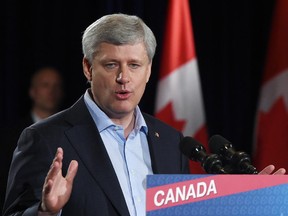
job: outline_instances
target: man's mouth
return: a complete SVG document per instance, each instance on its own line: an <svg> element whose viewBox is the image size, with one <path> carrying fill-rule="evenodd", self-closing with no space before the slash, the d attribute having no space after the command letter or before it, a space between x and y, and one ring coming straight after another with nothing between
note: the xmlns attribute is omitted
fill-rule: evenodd
<svg viewBox="0 0 288 216"><path fill-rule="evenodd" d="M131 94L131 92L130 91L120 90L122 91L118 91L114 92L116 93L116 98L120 100L125 100L129 98Z"/></svg>

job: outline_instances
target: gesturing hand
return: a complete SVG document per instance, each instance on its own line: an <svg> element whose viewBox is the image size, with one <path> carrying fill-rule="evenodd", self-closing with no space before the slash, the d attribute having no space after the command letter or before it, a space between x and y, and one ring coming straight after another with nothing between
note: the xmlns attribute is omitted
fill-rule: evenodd
<svg viewBox="0 0 288 216"><path fill-rule="evenodd" d="M78 162L74 160L71 161L66 175L67 176L63 177L62 172L63 148L58 148L54 159L52 163L49 171L45 179L42 194L42 200L40 212L41 211L52 213L58 213L64 206L68 201L70 197L73 185L73 181L78 169Z"/></svg>
<svg viewBox="0 0 288 216"><path fill-rule="evenodd" d="M268 174L279 175L284 175L286 172L287 171L283 168L281 168L277 170L273 173L274 169L275 171L275 166L273 165L269 165L267 166L261 171L258 173L263 175L267 174L270 175Z"/></svg>

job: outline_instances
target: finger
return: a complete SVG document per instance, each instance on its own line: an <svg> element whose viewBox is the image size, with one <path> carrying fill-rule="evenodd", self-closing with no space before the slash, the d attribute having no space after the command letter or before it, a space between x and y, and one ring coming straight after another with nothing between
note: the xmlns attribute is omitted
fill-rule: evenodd
<svg viewBox="0 0 288 216"><path fill-rule="evenodd" d="M57 149L55 157L57 162L59 162L60 168L61 170L62 168L62 164L64 152L62 148L60 147L58 148Z"/></svg>
<svg viewBox="0 0 288 216"><path fill-rule="evenodd" d="M78 169L78 162L76 160L72 160L69 165L69 166L66 177L65 177L68 182L73 183L74 177L76 176Z"/></svg>
<svg viewBox="0 0 288 216"><path fill-rule="evenodd" d="M43 187L43 192L45 195L49 194L51 190L53 185L53 181L52 180L48 180L47 183L46 181Z"/></svg>
<svg viewBox="0 0 288 216"><path fill-rule="evenodd" d="M46 178L47 180L52 179L54 179L57 175L59 171L61 171L62 166L63 154L63 150L62 148L58 148L56 152L55 156L50 167L50 170L49 170Z"/></svg>
<svg viewBox="0 0 288 216"><path fill-rule="evenodd" d="M286 172L287 171L283 168L278 169L275 173L274 171L273 175L284 175Z"/></svg>
<svg viewBox="0 0 288 216"><path fill-rule="evenodd" d="M266 166L263 170L258 173L258 174L263 175L271 174L275 168L275 166L273 165L270 165Z"/></svg>

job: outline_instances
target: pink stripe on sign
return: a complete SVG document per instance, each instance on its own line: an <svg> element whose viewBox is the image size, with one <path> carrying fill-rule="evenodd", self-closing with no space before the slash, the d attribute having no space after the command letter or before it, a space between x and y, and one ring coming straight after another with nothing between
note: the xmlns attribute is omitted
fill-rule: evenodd
<svg viewBox="0 0 288 216"><path fill-rule="evenodd" d="M187 181L179 182L171 184L150 188L147 189L147 198L146 207L147 211L151 211L174 206L180 205L207 200L214 198L230 195L249 191L288 183L288 175L213 175L202 178L199 178Z"/></svg>

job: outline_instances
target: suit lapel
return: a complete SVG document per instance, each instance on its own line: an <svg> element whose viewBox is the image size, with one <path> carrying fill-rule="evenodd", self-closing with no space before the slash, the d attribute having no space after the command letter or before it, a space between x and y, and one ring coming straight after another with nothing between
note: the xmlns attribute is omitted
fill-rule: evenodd
<svg viewBox="0 0 288 216"><path fill-rule="evenodd" d="M65 132L70 142L81 159L84 165L88 170L98 184L102 187L104 191L121 215L130 215L119 183L114 169L102 140L96 126L93 121L87 108L82 97L73 107L71 110L71 116L67 118L74 126L69 130Z"/></svg>

